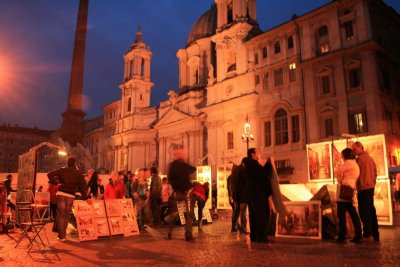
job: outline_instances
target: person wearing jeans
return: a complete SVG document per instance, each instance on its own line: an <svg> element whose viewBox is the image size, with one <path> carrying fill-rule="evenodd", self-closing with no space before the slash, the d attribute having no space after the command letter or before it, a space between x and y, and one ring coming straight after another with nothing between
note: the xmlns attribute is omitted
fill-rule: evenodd
<svg viewBox="0 0 400 267"><path fill-rule="evenodd" d="M379 241L379 236L378 223L377 219L376 210L374 206L374 190L376 182L377 172L376 164L370 155L364 150L363 145L359 142L355 142L352 147L354 152L357 157L357 163L360 169L360 175L357 184L357 191L358 207L360 215L361 220L363 224L363 237L367 239L372 239L372 237L374 241Z"/></svg>
<svg viewBox="0 0 400 267"><path fill-rule="evenodd" d="M54 183L57 178L60 184L61 184L56 194L57 206L57 214L55 222L57 226L58 238L61 242L66 240L66 231L69 219L72 209L73 202L75 198L75 194L77 189L81 194L83 199L87 199L87 186L82 172L80 172L76 166L76 161L74 157L68 157L67 162L67 167L60 168L56 170L52 171L47 174L50 183Z"/></svg>
<svg viewBox="0 0 400 267"><path fill-rule="evenodd" d="M357 243L360 242L362 238L361 227L360 219L357 212L352 200L344 199L340 198L340 193L343 186L346 185L350 187L354 190L360 173L360 170L355 160L355 156L351 148L345 148L341 153L342 157L344 161L343 165L339 166L337 178L338 182L336 201L337 201L337 209L339 225L339 233L337 241L339 243L345 243L346 241L347 228L346 219L346 212L348 212L354 227L355 237L349 241Z"/></svg>

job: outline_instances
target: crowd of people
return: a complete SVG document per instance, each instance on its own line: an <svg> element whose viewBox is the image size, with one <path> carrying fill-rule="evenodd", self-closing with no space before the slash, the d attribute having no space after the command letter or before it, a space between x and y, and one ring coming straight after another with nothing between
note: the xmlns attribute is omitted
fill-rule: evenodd
<svg viewBox="0 0 400 267"><path fill-rule="evenodd" d="M91 169L84 175L77 167L75 157L68 157L67 166L48 173L51 213L55 220L53 231L58 232L58 239L65 240L67 224L70 218L73 201L78 198L89 202L93 199L110 199L131 198L136 206L138 226L141 231L145 230L147 226L156 227L164 224L168 227L167 238L171 239L174 226L179 216L177 202L184 203L185 233L185 240L190 242L194 241L193 233L194 207L198 206L198 230L202 232L202 212L209 195L210 184L206 183L202 184L196 181L196 168L188 163L187 151L181 146L174 146L174 159L170 164L167 177L161 178L156 167L138 169L134 172L111 172L109 182L104 186L98 173ZM236 233L249 234L251 242L269 242L268 238L269 226L275 223L270 221L271 215L276 212L275 205L277 200L271 197L276 189L272 182L277 176L273 158L263 159L258 149L250 147L239 165L234 165L231 173L227 180L227 186L230 203L232 207L232 215L231 232ZM373 199L377 173L375 162L364 149L360 142L355 142L351 148L346 148L341 153L344 162L338 169L336 202L339 227L337 242L345 243L347 239L346 213L348 213L354 226L354 236L350 241L359 243L362 239L379 241L379 232L376 212ZM10 174L4 182L5 191L7 195L14 191L11 187L12 176ZM354 203L353 198L357 191L358 213Z"/></svg>

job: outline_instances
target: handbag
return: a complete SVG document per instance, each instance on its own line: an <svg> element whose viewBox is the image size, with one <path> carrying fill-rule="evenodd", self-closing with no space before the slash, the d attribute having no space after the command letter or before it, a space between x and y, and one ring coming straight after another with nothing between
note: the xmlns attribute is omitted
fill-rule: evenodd
<svg viewBox="0 0 400 267"><path fill-rule="evenodd" d="M354 189L348 185L344 184L342 184L340 188L340 193L339 198L348 201L352 201L355 189Z"/></svg>

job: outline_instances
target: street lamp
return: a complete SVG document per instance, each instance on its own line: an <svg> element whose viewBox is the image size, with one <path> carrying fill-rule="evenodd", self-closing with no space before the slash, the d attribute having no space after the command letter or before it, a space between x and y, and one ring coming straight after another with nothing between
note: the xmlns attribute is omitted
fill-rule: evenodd
<svg viewBox="0 0 400 267"><path fill-rule="evenodd" d="M253 141L254 139L253 133L252 135L250 132L250 120L248 114L246 114L246 117L244 127L244 134L242 135L242 139L245 143L246 141L246 146L247 150L246 151L249 149L249 142Z"/></svg>

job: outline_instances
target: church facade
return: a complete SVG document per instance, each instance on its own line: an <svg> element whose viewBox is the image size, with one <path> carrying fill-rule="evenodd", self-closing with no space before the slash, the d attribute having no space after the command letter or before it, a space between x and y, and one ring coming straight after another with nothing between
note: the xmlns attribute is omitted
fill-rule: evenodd
<svg viewBox="0 0 400 267"><path fill-rule="evenodd" d="M124 78L121 86L121 99L103 107L102 125L88 130L83 141L96 159L97 167L109 170L134 170L139 167L159 166L161 172L165 173L171 160L171 147L175 144L181 144L188 149L190 163L194 165L211 165L215 171L218 165L232 162L238 164L246 154L247 145L258 148L265 157L274 156L281 179L293 183L307 181L307 165L306 144L339 138L343 133L359 136L378 134L385 134L389 165L400 164L400 61L399 36L400 15L381 0L337 0L299 17L295 16L289 21L263 33L257 25L256 0L215 0L215 4L196 21L188 37L185 47L178 50L179 89L168 93L169 99L160 103L157 107L150 106L152 84L150 69L152 54L139 29L134 42L124 57Z"/></svg>

